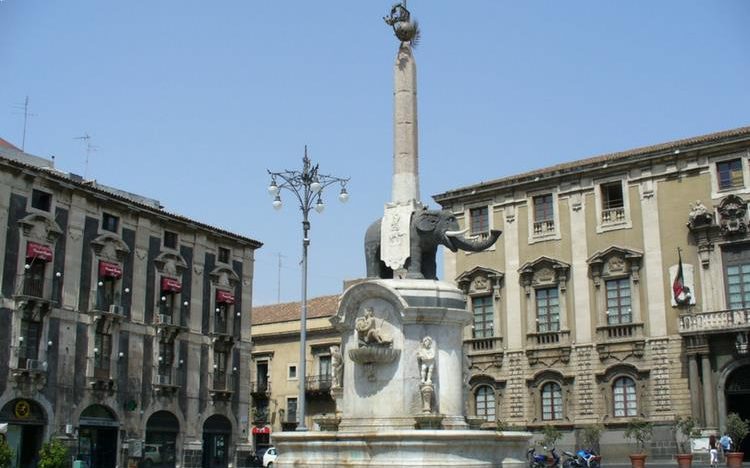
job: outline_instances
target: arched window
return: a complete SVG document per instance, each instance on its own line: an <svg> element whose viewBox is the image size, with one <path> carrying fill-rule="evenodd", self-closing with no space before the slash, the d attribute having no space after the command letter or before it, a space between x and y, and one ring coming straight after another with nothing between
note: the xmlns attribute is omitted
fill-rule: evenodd
<svg viewBox="0 0 750 468"><path fill-rule="evenodd" d="M496 409L494 389L488 385L482 385L476 389L475 396L475 400L476 416L481 417L490 422L494 422L496 418Z"/></svg>
<svg viewBox="0 0 750 468"><path fill-rule="evenodd" d="M620 377L615 380L613 386L613 391L614 417L632 417L637 416L637 409L636 386L634 381L628 377Z"/></svg>
<svg viewBox="0 0 750 468"><path fill-rule="evenodd" d="M558 420L563 418L563 410L562 391L560 385L554 382L548 382L542 386L541 392L542 402L542 419L546 421L549 420Z"/></svg>

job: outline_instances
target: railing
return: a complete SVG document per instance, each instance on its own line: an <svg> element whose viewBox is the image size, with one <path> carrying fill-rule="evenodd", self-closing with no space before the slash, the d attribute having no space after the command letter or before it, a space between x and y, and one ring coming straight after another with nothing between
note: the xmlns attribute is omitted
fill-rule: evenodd
<svg viewBox="0 0 750 468"><path fill-rule="evenodd" d="M750 310L746 309L738 309L736 310L728 310L705 312L689 313L680 316L679 329L680 333L685 333L711 331L730 331L740 329L746 329L750 328Z"/></svg>
<svg viewBox="0 0 750 468"><path fill-rule="evenodd" d="M598 331L600 341L635 338L641 338L643 325L642 323L628 323L624 324L613 324L597 327L597 333Z"/></svg>
<svg viewBox="0 0 750 468"><path fill-rule="evenodd" d="M156 323L158 324L167 325L171 325L173 322L173 318L171 314L158 314L156 318Z"/></svg>
<svg viewBox="0 0 750 468"><path fill-rule="evenodd" d="M39 277L23 276L23 295L26 296L38 298L44 298L44 285L45 281L43 277Z"/></svg>
<svg viewBox="0 0 750 468"><path fill-rule="evenodd" d="M214 333L222 334L226 334L227 332L227 320L221 319L217 317L215 317L214 322Z"/></svg>
<svg viewBox="0 0 750 468"><path fill-rule="evenodd" d="M502 337L484 337L480 338L475 338L464 340L467 353L474 353L489 352L497 350L502 350Z"/></svg>
<svg viewBox="0 0 750 468"><path fill-rule="evenodd" d="M213 376L213 381L212 390L221 390L232 391L234 388L234 375L223 372L215 372Z"/></svg>
<svg viewBox="0 0 750 468"><path fill-rule="evenodd" d="M270 393L271 389L271 383L265 379L261 381L251 381L250 386L250 390L251 394L265 394Z"/></svg>
<svg viewBox="0 0 750 468"><path fill-rule="evenodd" d="M305 380L305 387L306 391L315 392L328 392L331 388L332 381L332 377L330 374L324 375L311 376L307 376Z"/></svg>
<svg viewBox="0 0 750 468"><path fill-rule="evenodd" d="M533 223L533 234L536 236L549 234L555 232L555 225L554 220L550 219L550 220L537 221Z"/></svg>
<svg viewBox="0 0 750 468"><path fill-rule="evenodd" d="M34 371L47 371L47 363L44 361L22 357L20 357L18 361L18 369L22 369Z"/></svg>
<svg viewBox="0 0 750 468"><path fill-rule="evenodd" d="M174 371L171 367L165 368L160 367L157 374L156 379L156 384L161 385L170 386L176 383L176 379L174 377Z"/></svg>
<svg viewBox="0 0 750 468"><path fill-rule="evenodd" d="M532 347L563 344L564 345L568 344L569 331L565 330L559 331L539 332L527 334L528 345Z"/></svg>
<svg viewBox="0 0 750 468"><path fill-rule="evenodd" d="M616 207L602 210L601 217L602 224L619 223L625 221L625 212L624 207Z"/></svg>
<svg viewBox="0 0 750 468"><path fill-rule="evenodd" d="M94 379L101 381L109 380L110 376L109 359L106 359L106 364L103 364L107 367L102 366L100 362L95 366L94 371Z"/></svg>

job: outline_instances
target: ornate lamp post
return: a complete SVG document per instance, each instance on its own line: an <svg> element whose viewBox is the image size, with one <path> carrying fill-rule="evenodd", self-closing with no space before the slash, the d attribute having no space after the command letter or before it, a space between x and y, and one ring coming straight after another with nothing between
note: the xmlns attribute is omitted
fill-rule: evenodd
<svg viewBox="0 0 750 468"><path fill-rule="evenodd" d="M302 171L292 171L274 172L267 170L272 179L268 189L269 194L274 197L273 206L277 211L283 207L280 194L282 189L286 189L295 195L299 203L299 207L303 214L302 265L302 300L300 326L300 341L298 411L298 431L306 431L305 420L306 349L307 290L307 262L309 239L308 235L310 228L309 213L313 206L318 213L322 213L325 207L322 199L322 195L325 188L334 184L340 184L340 192L338 197L341 202L346 202L349 197L346 186L350 178L342 178L320 173L318 164L313 165L307 155L307 146L305 146Z"/></svg>

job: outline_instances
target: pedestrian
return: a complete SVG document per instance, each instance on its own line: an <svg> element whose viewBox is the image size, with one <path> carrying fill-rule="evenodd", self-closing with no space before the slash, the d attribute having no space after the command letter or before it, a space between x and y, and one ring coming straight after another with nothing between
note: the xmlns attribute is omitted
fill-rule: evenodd
<svg viewBox="0 0 750 468"><path fill-rule="evenodd" d="M709 435L709 443L710 465L713 468L718 468L718 447L720 446L715 435Z"/></svg>
<svg viewBox="0 0 750 468"><path fill-rule="evenodd" d="M731 451L733 442L731 438L726 431L722 436L719 441L721 447L723 459L726 460L726 454Z"/></svg>

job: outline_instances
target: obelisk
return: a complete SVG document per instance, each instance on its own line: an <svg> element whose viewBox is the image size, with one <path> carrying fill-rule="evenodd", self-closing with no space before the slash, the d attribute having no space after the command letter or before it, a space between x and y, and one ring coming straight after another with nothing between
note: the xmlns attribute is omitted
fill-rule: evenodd
<svg viewBox="0 0 750 468"><path fill-rule="evenodd" d="M391 26L400 42L394 66L393 153L392 201L385 206L381 229L381 258L388 267L392 269L396 278L404 278L406 273L404 266L409 256L410 230L410 222L413 212L421 206L419 190L417 100L416 65L411 49L419 33L417 23L411 19L410 13L403 2L393 6L390 15L383 19Z"/></svg>

